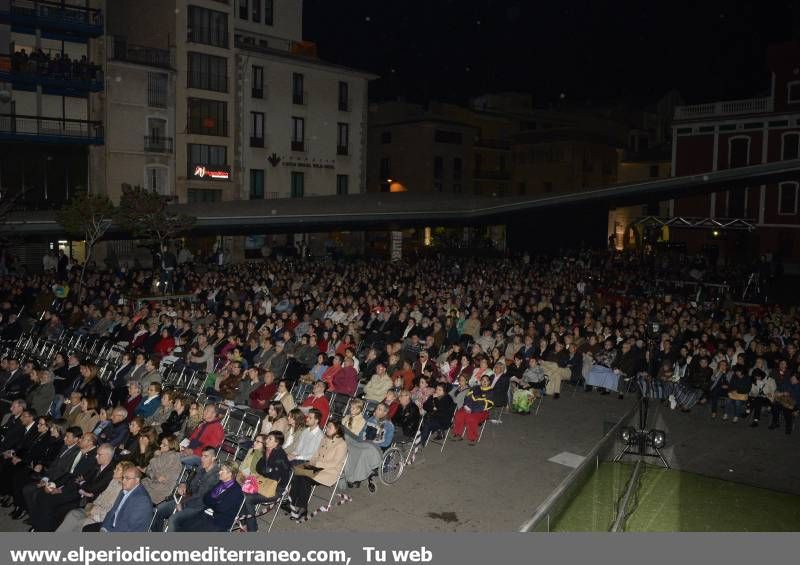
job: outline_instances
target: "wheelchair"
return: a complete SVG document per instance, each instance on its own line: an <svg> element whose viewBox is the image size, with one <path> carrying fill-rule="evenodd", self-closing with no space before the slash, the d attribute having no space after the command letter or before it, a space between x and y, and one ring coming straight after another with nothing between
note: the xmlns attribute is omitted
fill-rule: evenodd
<svg viewBox="0 0 800 565"><path fill-rule="evenodd" d="M384 451L380 467L374 471L367 479L369 492L373 494L376 490L375 479L377 477L383 485L389 486L397 482L400 478L406 468L412 464L414 459L416 442L421 433L421 429L424 418L421 418L413 438L394 441L391 446Z"/></svg>

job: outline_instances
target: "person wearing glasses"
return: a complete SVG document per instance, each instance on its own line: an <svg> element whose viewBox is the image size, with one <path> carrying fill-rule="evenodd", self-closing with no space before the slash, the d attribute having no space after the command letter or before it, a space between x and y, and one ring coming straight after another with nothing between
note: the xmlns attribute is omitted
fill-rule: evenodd
<svg viewBox="0 0 800 565"><path fill-rule="evenodd" d="M141 484L142 472L135 467L125 469L122 475L122 488L111 508L101 523L96 523L88 525L83 528L84 532L98 531L103 532L147 532L153 513L153 503L145 488Z"/></svg>

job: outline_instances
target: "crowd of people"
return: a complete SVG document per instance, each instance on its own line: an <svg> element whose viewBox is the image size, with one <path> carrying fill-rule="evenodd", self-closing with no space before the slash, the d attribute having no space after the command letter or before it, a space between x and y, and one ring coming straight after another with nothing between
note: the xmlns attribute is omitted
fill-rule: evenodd
<svg viewBox="0 0 800 565"><path fill-rule="evenodd" d="M800 401L800 329L797 310L778 307L746 307L725 299L695 304L690 297L651 292L656 263L635 255L587 251L563 257L473 258L431 257L399 262L292 259L232 265L208 270L181 263L174 276L176 291L193 299L149 301L137 308L131 300L139 289L149 289L160 273L147 270L88 272L79 294L71 272L21 277L0 278L0 338L8 345L25 332L18 313L33 315L33 333L56 342L64 332L107 339L125 351L110 374L74 351L59 351L47 367L9 352L0 366L0 411L7 412L0 426L0 503L37 531L161 531L223 531L237 523L242 530L256 530L257 506L289 492L286 510L298 522L307 516L310 492L315 485L334 486L340 477L353 489L373 475L385 449L401 438L417 453L433 435L476 444L492 410L506 406L523 415L545 396L558 401L564 383L621 397L633 390L687 412L708 403L710 418L759 425L763 416L790 435ZM242 406L265 417L253 444L240 462L216 460L225 435L220 418L225 406ZM207 374L203 403L163 379L166 368L185 367ZM326 392L351 398L345 414L334 415ZM290 391L294 383L307 383L312 392L297 405Z"/></svg>
<svg viewBox="0 0 800 565"><path fill-rule="evenodd" d="M89 61L86 55L74 59L67 53L56 52L54 55L37 47L29 53L23 48L14 52L11 57L11 64L13 72L32 74L56 79L93 81L98 80L101 70L100 66Z"/></svg>

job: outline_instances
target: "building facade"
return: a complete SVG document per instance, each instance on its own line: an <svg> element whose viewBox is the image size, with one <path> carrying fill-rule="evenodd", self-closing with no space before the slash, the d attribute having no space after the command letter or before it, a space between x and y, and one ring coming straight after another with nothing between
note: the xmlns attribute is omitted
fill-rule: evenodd
<svg viewBox="0 0 800 565"><path fill-rule="evenodd" d="M673 127L672 176L694 175L725 169L800 158L800 44L793 42L770 47L767 58L772 78L768 96L744 100L707 103L676 107ZM755 227L748 239L748 245L760 253L776 253L786 259L797 260L800 255L800 178L773 185L760 185L699 194L671 201L669 207L670 216L724 219L744 219ZM671 238L687 242L694 251L711 244L733 252L742 244L737 237L719 243L711 230L691 231L673 230Z"/></svg>
<svg viewBox="0 0 800 565"><path fill-rule="evenodd" d="M178 202L201 202L356 193L363 191L366 145L367 88L371 75L325 63L316 56L316 45L302 40L302 2L298 0L143 0L135 2L118 2L109 8L109 31L133 44L171 51L174 63L174 172L170 180Z"/></svg>
<svg viewBox="0 0 800 565"><path fill-rule="evenodd" d="M18 194L17 205L28 209L57 208L76 194L93 190L90 171L101 156L104 132L100 99L106 85L102 68L105 3L98 0L72 0L58 3L0 0L0 192L5 196Z"/></svg>

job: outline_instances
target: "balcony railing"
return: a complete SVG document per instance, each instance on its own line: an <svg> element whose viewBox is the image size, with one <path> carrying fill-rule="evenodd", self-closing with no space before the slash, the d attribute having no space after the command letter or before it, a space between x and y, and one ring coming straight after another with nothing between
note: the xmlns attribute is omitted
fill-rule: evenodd
<svg viewBox="0 0 800 565"><path fill-rule="evenodd" d="M0 114L0 138L41 142L64 142L94 144L103 144L103 126L101 122L85 120L4 114Z"/></svg>
<svg viewBox="0 0 800 565"><path fill-rule="evenodd" d="M19 56L0 55L0 82L8 82L21 87L27 85L35 89L35 85L41 85L45 94L61 94L72 95L76 93L97 92L102 91L104 86L103 74L99 67L87 64L83 66L73 67L72 62L61 70L56 70L54 64L52 69L46 62L41 65L36 61L30 60L22 60Z"/></svg>
<svg viewBox="0 0 800 565"><path fill-rule="evenodd" d="M502 150L511 150L511 145L509 141L495 139L481 138L476 141L475 146L482 148L488 148Z"/></svg>
<svg viewBox="0 0 800 565"><path fill-rule="evenodd" d="M96 37L102 36L104 29L102 12L98 9L72 5L65 5L58 2L47 0L10 0L8 11L0 9L0 21L8 22L27 27L34 27L64 31Z"/></svg>
<svg viewBox="0 0 800 565"><path fill-rule="evenodd" d="M122 37L114 37L113 40L112 60L122 61L163 68L171 68L172 66L170 51L168 50L142 46L128 43L126 38Z"/></svg>
<svg viewBox="0 0 800 565"><path fill-rule="evenodd" d="M710 117L749 114L768 113L773 111L774 105L772 97L763 97L759 98L701 104L686 106L676 106L675 111L674 120L687 120Z"/></svg>
<svg viewBox="0 0 800 565"><path fill-rule="evenodd" d="M307 91L297 92L299 91L293 91L292 97L293 101L293 104L298 105L308 105L308 95Z"/></svg>
<svg viewBox="0 0 800 565"><path fill-rule="evenodd" d="M294 141L294 139L291 143L291 150L294 151L298 151L300 152L305 151L305 146L304 141Z"/></svg>
<svg viewBox="0 0 800 565"><path fill-rule="evenodd" d="M151 136L144 136L144 149L146 152L161 153L173 153L173 138L169 137Z"/></svg>

